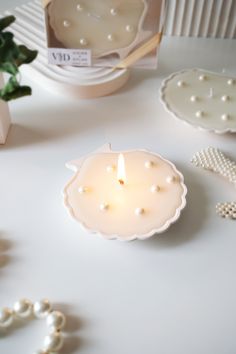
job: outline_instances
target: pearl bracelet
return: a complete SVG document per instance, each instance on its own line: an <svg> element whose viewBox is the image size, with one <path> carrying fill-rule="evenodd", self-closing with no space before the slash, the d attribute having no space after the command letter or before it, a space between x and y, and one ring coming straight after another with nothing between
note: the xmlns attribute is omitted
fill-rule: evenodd
<svg viewBox="0 0 236 354"><path fill-rule="evenodd" d="M33 315L35 317L39 319L46 319L47 326L49 327L49 333L44 339L43 348L35 352L34 354L52 354L56 354L56 352L62 348L63 342L63 337L61 331L64 328L66 320L65 316L62 312L52 310L50 302L46 299L41 300L34 303L26 299L23 299L18 301L14 304L13 309L7 308L3 308L0 312L0 328L6 328L10 327L15 319L24 319L29 318Z"/></svg>

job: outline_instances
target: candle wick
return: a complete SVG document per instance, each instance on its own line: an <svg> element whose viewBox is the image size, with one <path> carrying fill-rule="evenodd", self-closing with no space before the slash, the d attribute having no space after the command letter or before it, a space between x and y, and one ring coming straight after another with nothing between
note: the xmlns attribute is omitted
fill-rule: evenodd
<svg viewBox="0 0 236 354"><path fill-rule="evenodd" d="M212 98L214 93L213 92L213 88L210 88L210 90L209 97Z"/></svg>
<svg viewBox="0 0 236 354"><path fill-rule="evenodd" d="M125 184L123 180L121 179L119 179L119 181L120 185L124 185Z"/></svg>

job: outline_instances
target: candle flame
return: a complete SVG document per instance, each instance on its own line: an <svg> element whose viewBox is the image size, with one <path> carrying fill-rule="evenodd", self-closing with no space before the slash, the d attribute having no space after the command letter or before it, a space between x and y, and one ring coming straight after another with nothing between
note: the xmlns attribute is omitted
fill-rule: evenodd
<svg viewBox="0 0 236 354"><path fill-rule="evenodd" d="M126 176L125 163L124 156L123 154L119 154L118 160L117 177L120 184L120 185L124 185L126 180Z"/></svg>

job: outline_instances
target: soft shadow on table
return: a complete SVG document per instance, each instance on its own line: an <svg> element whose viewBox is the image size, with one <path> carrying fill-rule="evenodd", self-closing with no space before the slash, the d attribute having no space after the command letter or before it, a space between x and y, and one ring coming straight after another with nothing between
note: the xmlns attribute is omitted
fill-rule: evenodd
<svg viewBox="0 0 236 354"><path fill-rule="evenodd" d="M207 194L204 185L204 179L198 180L197 174L194 174L194 170L190 167L182 166L177 165L177 168L182 172L185 177L185 183L188 189L187 198L187 204L185 208L182 212L179 220L175 224L171 225L169 229L162 234L156 235L149 239L144 242L145 246L150 247L155 246L159 248L177 247L183 244L190 242L195 238L200 237L201 231L203 229L208 217L209 202L207 198Z"/></svg>
<svg viewBox="0 0 236 354"><path fill-rule="evenodd" d="M79 351L81 348L88 344L86 340L79 335L75 334L76 333L83 328L86 324L85 322L80 316L72 315L72 310L70 306L66 304L62 304L56 303L54 306L56 310L60 311L64 313L66 317L66 325L64 329L64 330L66 334L65 341L62 349L60 352L63 354L72 354Z"/></svg>
<svg viewBox="0 0 236 354"><path fill-rule="evenodd" d="M3 232L0 231L0 270L6 266L10 261L10 256L8 252L12 248L12 244L10 240L9 240L5 237Z"/></svg>

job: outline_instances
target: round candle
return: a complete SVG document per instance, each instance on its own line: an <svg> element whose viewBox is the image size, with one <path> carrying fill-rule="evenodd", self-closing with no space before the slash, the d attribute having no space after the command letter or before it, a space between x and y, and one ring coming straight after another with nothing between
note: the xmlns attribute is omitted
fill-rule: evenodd
<svg viewBox="0 0 236 354"><path fill-rule="evenodd" d="M164 81L161 90L161 99L168 111L177 118L196 127L209 131L213 131L217 133L236 132L236 79L227 76L198 69L192 69L174 73Z"/></svg>
<svg viewBox="0 0 236 354"><path fill-rule="evenodd" d="M93 0L83 0L79 1L69 0L54 0L49 6L49 21L56 37L66 48L77 49L91 48L93 57L99 57L107 54L117 52L119 55L119 50L135 45L137 37L142 29L143 22L147 12L147 4L146 0L105 0L101 1Z"/></svg>
<svg viewBox="0 0 236 354"><path fill-rule="evenodd" d="M174 165L156 154L141 150L118 153L110 151L94 153L84 159L73 162L69 166L76 170L76 174L64 189L64 201L73 217L77 219L88 230L102 234L107 238L116 238L127 240L138 238L143 239L164 230L179 217L180 211L185 205L186 188L183 181L183 177L177 170Z"/></svg>

